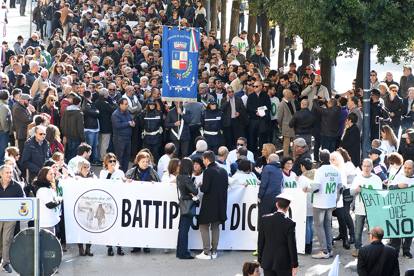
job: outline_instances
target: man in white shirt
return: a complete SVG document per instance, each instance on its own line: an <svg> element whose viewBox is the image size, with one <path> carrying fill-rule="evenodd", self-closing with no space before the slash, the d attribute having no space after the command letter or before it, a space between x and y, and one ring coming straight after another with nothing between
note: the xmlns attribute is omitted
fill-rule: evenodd
<svg viewBox="0 0 414 276"><path fill-rule="evenodd" d="M175 151L176 149L174 144L172 143L167 143L164 148L164 150L165 154L159 159L157 166L157 172L160 178L161 179L163 175L167 170L170 159L172 158L175 153Z"/></svg>
<svg viewBox="0 0 414 276"><path fill-rule="evenodd" d="M244 147L247 148L247 139L243 137L239 137L237 140L236 145L236 149L230 151L227 157L226 163L231 164L237 161L237 152L238 148ZM253 153L252 152L248 150L247 157L247 159L253 163L255 162Z"/></svg>
<svg viewBox="0 0 414 276"><path fill-rule="evenodd" d="M315 230L319 241L321 251L319 253L312 255L312 258L319 259L326 259L333 256L332 247L332 228L331 224L333 211L336 207L342 185L341 174L334 166L330 165L330 154L328 150L321 150L319 156L322 164L320 168L317 169L315 174L314 183L311 188L314 194L313 201L313 213Z"/></svg>
<svg viewBox="0 0 414 276"><path fill-rule="evenodd" d="M78 166L79 162L84 161L88 161L90 156L92 152L92 150L91 146L85 143L83 143L79 145L77 151L77 155L71 159L68 163L68 165L69 173L74 174L76 174L78 171Z"/></svg>
<svg viewBox="0 0 414 276"><path fill-rule="evenodd" d="M247 51L248 47L247 33L246 31L242 31L239 36L234 37L231 42L231 45L237 47L240 53L246 56Z"/></svg>
<svg viewBox="0 0 414 276"><path fill-rule="evenodd" d="M414 186L414 163L411 159L404 162L403 169L404 169L403 173L397 174L391 184L389 188L392 189L402 189ZM402 242L403 255L405 258L412 259L412 254L410 253L410 249L412 242L412 237L407 238L395 238L390 240L390 245L395 248L398 253L399 253L401 246Z"/></svg>
<svg viewBox="0 0 414 276"><path fill-rule="evenodd" d="M361 187L372 189L382 189L382 180L376 175L372 173L373 163L371 159L368 158L363 160L362 165L362 171L354 179L352 183L350 193L355 196L355 249L352 253L352 256L358 257L358 252L362 245L362 234L365 222L366 216L364 204L360 195Z"/></svg>

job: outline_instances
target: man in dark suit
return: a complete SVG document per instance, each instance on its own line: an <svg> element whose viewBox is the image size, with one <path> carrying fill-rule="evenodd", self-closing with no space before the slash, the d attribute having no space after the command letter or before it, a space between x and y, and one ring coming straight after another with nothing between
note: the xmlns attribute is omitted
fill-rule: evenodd
<svg viewBox="0 0 414 276"><path fill-rule="evenodd" d="M245 128L248 122L247 113L242 100L238 97L235 97L233 88L230 85L227 89L227 95L222 99L221 103L221 107L223 114L222 119L222 123L225 141L227 147L230 151L235 148L234 141L239 137L245 137Z"/></svg>
<svg viewBox="0 0 414 276"><path fill-rule="evenodd" d="M259 230L258 243L258 261L261 265L264 271L264 276L295 276L298 272L298 260L295 236L295 223L290 218L286 217L291 199L285 192L277 196L276 206L277 208L277 212L263 216L262 220L262 224Z"/></svg>
<svg viewBox="0 0 414 276"><path fill-rule="evenodd" d="M385 232L379 227L375 227L370 231L369 236L371 244L367 245L363 247L359 250L357 267L358 275L361 276L395 276L400 275L398 258L398 254L395 249L387 245L384 245L381 241Z"/></svg>
<svg viewBox="0 0 414 276"><path fill-rule="evenodd" d="M203 244L203 251L195 257L198 259L208 260L217 258L217 249L219 241L219 225L223 223L227 220L227 199L228 179L228 175L227 171L219 166L215 161L215 154L211 151L205 151L202 156L206 169L203 174L202 184L200 188L204 195L203 196L198 221Z"/></svg>

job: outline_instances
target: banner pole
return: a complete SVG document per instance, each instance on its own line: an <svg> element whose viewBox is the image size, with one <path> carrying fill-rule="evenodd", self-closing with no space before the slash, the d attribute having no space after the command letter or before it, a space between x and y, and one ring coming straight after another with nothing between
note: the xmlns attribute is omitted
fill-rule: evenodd
<svg viewBox="0 0 414 276"><path fill-rule="evenodd" d="M35 213L34 228L34 276L40 276L39 263L39 254L40 248L39 239L40 234L39 217L39 200L37 197L34 202L35 202L35 208L34 215Z"/></svg>

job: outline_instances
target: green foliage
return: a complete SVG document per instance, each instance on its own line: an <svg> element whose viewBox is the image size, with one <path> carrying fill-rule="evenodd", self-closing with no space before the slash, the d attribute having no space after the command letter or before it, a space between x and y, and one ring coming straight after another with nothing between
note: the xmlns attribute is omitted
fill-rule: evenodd
<svg viewBox="0 0 414 276"><path fill-rule="evenodd" d="M306 43L306 47L323 49L322 54L333 59L339 53L351 52L356 49L361 49L365 39L371 45L377 45L378 51L377 55L380 62L384 61L385 57L391 56L395 62L401 57L406 58L411 55L408 50L414 37L414 0L318 0L253 0L251 5L265 8L270 19L285 23L288 33L299 35Z"/></svg>

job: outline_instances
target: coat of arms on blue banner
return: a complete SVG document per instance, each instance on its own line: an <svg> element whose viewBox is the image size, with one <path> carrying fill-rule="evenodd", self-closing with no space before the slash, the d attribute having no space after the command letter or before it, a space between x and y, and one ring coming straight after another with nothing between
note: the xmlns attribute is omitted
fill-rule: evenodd
<svg viewBox="0 0 414 276"><path fill-rule="evenodd" d="M184 101L197 101L198 69L199 48L200 38L200 32L198 28L186 28L170 27L164 26L163 29L162 48L163 54L163 67L162 69L163 77L162 96L163 100Z"/></svg>

